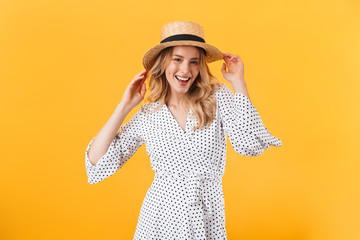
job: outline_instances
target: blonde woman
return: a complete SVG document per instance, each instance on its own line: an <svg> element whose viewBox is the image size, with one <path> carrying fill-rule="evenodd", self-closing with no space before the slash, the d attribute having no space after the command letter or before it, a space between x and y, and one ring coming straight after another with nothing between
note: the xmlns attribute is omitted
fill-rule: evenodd
<svg viewBox="0 0 360 240"><path fill-rule="evenodd" d="M135 76L126 89L122 99L112 116L96 136L90 142L85 152L85 160L89 183L94 184L112 175L123 166L144 142L155 174L152 184L146 193L140 212L135 232L134 239L226 239L224 198L222 186L222 178L225 168L227 135L235 151L245 156L258 156L271 146L282 146L281 140L271 135L263 123L256 109L251 103L244 79L244 66L240 57L229 53L223 53L213 46L206 43L202 26L191 21L178 21L166 24L162 29L160 43L146 52L143 62L145 69ZM219 82L210 72L207 64L219 60L224 61L221 71L223 76L231 85L235 94L226 85ZM145 81L149 76L149 94L147 100L127 123L121 126L127 114L143 100L147 90Z"/></svg>

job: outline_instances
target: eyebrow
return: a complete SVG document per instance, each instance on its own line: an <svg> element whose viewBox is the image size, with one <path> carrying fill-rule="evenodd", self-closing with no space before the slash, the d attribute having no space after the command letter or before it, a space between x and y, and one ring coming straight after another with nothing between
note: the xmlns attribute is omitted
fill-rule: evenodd
<svg viewBox="0 0 360 240"><path fill-rule="evenodd" d="M177 56L183 58L185 58L183 56L175 54L175 55L172 56ZM198 60L200 58L195 57L197 58L192 58L190 59L194 59Z"/></svg>

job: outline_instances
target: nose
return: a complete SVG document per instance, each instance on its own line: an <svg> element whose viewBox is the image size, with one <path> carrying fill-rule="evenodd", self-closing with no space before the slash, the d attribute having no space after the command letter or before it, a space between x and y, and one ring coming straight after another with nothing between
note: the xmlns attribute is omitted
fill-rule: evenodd
<svg viewBox="0 0 360 240"><path fill-rule="evenodd" d="M190 70L189 64L185 62L181 65L181 72L185 74L189 72Z"/></svg>

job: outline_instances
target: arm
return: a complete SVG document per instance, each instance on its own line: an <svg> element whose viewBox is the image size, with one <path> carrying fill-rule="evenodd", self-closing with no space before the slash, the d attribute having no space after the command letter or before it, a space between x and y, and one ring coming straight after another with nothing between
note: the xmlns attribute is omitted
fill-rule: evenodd
<svg viewBox="0 0 360 240"><path fill-rule="evenodd" d="M250 99L247 89L244 79L242 78L240 81L232 82L231 83L233 89L235 93L239 93L247 97L249 100L250 102Z"/></svg>
<svg viewBox="0 0 360 240"><path fill-rule="evenodd" d="M263 149L268 149L270 145L275 146L281 146L282 144L281 140L271 135L265 126L264 126L256 108L251 103L244 79L244 65L240 57L232 54L224 53L224 63L221 70L224 77L232 86L235 93L235 97L227 86L223 85L218 94L221 119L224 125L225 130L234 149L238 153L247 156L254 156L263 154ZM228 67L228 71L226 71L226 66Z"/></svg>
<svg viewBox="0 0 360 240"><path fill-rule="evenodd" d="M225 133L227 134L233 148L236 152L245 156L254 156L261 155L265 149L269 149L269 145L276 146L281 146L282 144L281 140L271 135L265 126L264 126L256 108L251 104L250 99L241 93L235 93L235 97L227 85L223 84L217 93L217 96L220 116Z"/></svg>
<svg viewBox="0 0 360 240"><path fill-rule="evenodd" d="M127 161L137 150L144 142L141 126L143 119L143 115L142 108L133 116L129 122L120 127L128 113L141 102L144 97L146 90L145 84L146 74L146 70L144 70L137 75L136 75L125 91L123 98L110 118L99 132L89 143L85 151L85 164L88 177L88 182L92 184L99 182L113 174L124 165Z"/></svg>
<svg viewBox="0 0 360 240"><path fill-rule="evenodd" d="M129 112L136 106L141 102L144 97L146 91L146 87L145 82L147 76L147 72L148 71L144 70L137 74L127 87L125 91L124 95L120 103L108 121L104 126L99 132L93 140L89 152L89 159L92 164L95 165L108 149L123 121Z"/></svg>
<svg viewBox="0 0 360 240"><path fill-rule="evenodd" d="M221 71L224 77L227 81L231 83L232 86L235 93L240 93L244 95L250 100L246 85L244 78L244 65L242 61L239 56L231 55L233 54L224 53L223 55L224 62ZM226 66L228 67L228 71L226 71Z"/></svg>
<svg viewBox="0 0 360 240"><path fill-rule="evenodd" d="M143 116L143 108L141 108L127 123L122 126L113 139L111 139L110 143L104 154L100 158L95 165L89 160L89 150L94 140L96 140L96 137L93 138L88 145L85 154L85 164L88 177L88 183L93 184L99 182L112 175L124 165L143 144L145 142L144 140L142 128L144 119Z"/></svg>
<svg viewBox="0 0 360 240"><path fill-rule="evenodd" d="M96 136L92 142L91 146L88 153L88 157L92 165L96 165L99 160L107 151L117 132L128 113L132 110L121 102L117 107L115 111L107 122L99 132Z"/></svg>

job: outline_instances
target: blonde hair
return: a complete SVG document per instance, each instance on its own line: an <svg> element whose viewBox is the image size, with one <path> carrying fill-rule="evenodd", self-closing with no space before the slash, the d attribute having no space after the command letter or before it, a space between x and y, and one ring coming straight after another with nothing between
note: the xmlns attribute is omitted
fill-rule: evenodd
<svg viewBox="0 0 360 240"><path fill-rule="evenodd" d="M199 51L200 56L199 61L199 74L186 94L183 99L185 106L191 108L198 121L198 125L194 127L194 130L205 127L209 127L215 118L216 106L216 99L214 94L220 86L219 80L212 75L205 60L205 53L203 49L199 47L196 47ZM150 95L145 99L150 102L155 102L159 100L160 104L154 111L159 110L165 103L166 96L170 90L170 86L166 79L165 70L170 63L174 47L168 47L160 52L154 64L147 74L151 76L149 82Z"/></svg>

